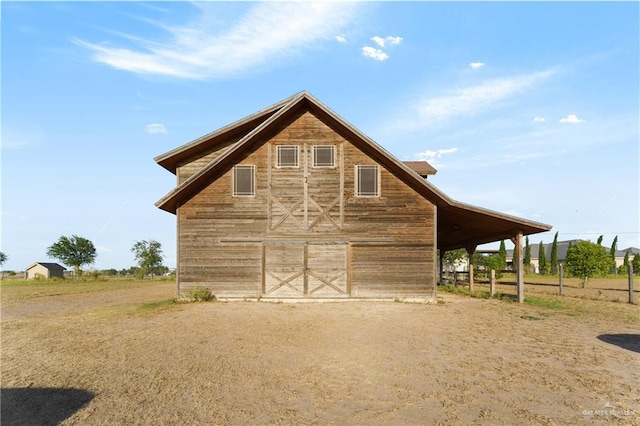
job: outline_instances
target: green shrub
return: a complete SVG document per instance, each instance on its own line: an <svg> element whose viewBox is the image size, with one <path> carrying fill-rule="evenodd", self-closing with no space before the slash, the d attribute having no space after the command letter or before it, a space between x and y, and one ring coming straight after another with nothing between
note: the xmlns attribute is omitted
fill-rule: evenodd
<svg viewBox="0 0 640 426"><path fill-rule="evenodd" d="M185 298L188 301L202 302L211 301L215 301L216 299L215 295L213 295L210 289L205 287L199 286L194 287L190 288Z"/></svg>

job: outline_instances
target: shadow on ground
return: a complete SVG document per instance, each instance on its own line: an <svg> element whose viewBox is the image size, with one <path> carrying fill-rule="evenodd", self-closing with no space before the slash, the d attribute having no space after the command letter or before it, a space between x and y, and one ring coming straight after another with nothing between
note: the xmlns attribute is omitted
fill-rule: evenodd
<svg viewBox="0 0 640 426"><path fill-rule="evenodd" d="M1 414L2 425L56 425L72 415L92 400L94 395L87 391L79 389L43 388L0 388Z"/></svg>
<svg viewBox="0 0 640 426"><path fill-rule="evenodd" d="M598 336L598 339L607 343L612 344L633 352L640 353L640 334L605 334Z"/></svg>

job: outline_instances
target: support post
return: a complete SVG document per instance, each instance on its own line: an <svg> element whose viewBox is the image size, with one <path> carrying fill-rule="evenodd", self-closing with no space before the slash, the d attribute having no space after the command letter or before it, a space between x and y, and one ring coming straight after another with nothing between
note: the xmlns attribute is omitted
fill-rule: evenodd
<svg viewBox="0 0 640 426"><path fill-rule="evenodd" d="M495 294L495 270L492 269L490 272L490 297L493 297Z"/></svg>
<svg viewBox="0 0 640 426"><path fill-rule="evenodd" d="M469 282L469 290L470 294L473 290L474 282L474 274L473 255L477 246L478 245L472 244L469 245L465 247L468 255Z"/></svg>
<svg viewBox="0 0 640 426"><path fill-rule="evenodd" d="M559 263L558 267L559 279L559 295L562 296L563 294L563 276L564 268L562 263Z"/></svg>
<svg viewBox="0 0 640 426"><path fill-rule="evenodd" d="M628 281L629 299L629 303L632 304L635 302L634 297L634 287L633 276L634 272L633 270L633 266L630 262L627 266L628 276Z"/></svg>
<svg viewBox="0 0 640 426"><path fill-rule="evenodd" d="M517 299L518 303L524 303L524 277L523 260L522 245L523 233L519 231L516 236L516 241L515 250L517 254L518 260L516 280L517 294Z"/></svg>
<svg viewBox="0 0 640 426"><path fill-rule="evenodd" d="M444 283L444 272L443 268L444 256L445 252L441 250L439 250L439 278L438 283L441 285L445 284Z"/></svg>

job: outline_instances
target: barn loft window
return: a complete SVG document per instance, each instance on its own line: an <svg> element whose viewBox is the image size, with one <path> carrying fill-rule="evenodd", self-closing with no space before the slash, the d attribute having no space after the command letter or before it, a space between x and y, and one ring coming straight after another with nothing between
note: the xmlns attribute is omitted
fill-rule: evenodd
<svg viewBox="0 0 640 426"><path fill-rule="evenodd" d="M233 192L233 196L255 196L255 166L251 165L238 165L234 167Z"/></svg>
<svg viewBox="0 0 640 426"><path fill-rule="evenodd" d="M313 146L313 167L320 168L330 168L335 167L335 147L332 145L327 145L323 146Z"/></svg>
<svg viewBox="0 0 640 426"><path fill-rule="evenodd" d="M364 197L375 197L379 196L379 169L377 165L356 165L356 195Z"/></svg>
<svg viewBox="0 0 640 426"><path fill-rule="evenodd" d="M277 153L277 158L276 167L298 167L299 164L298 159L298 146L289 146L281 145L276 147Z"/></svg>

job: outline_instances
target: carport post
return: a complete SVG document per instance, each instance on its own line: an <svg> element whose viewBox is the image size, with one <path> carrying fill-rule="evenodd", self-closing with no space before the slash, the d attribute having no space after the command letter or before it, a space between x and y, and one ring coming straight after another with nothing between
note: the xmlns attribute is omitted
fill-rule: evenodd
<svg viewBox="0 0 640 426"><path fill-rule="evenodd" d="M438 250L439 252L439 263L438 274L439 276L438 280L438 284L443 285L444 283L444 275L443 266L444 260L443 262L445 252L442 250Z"/></svg>
<svg viewBox="0 0 640 426"><path fill-rule="evenodd" d="M470 294L473 290L474 282L474 275L473 254L477 246L476 244L470 244L465 247L466 250L468 255L469 275L469 290Z"/></svg>
<svg viewBox="0 0 640 426"><path fill-rule="evenodd" d="M517 255L518 262L517 269L516 283L517 289L517 297L518 303L524 303L524 286L523 261L522 244L523 234L522 232L518 232L515 239L515 248Z"/></svg>

